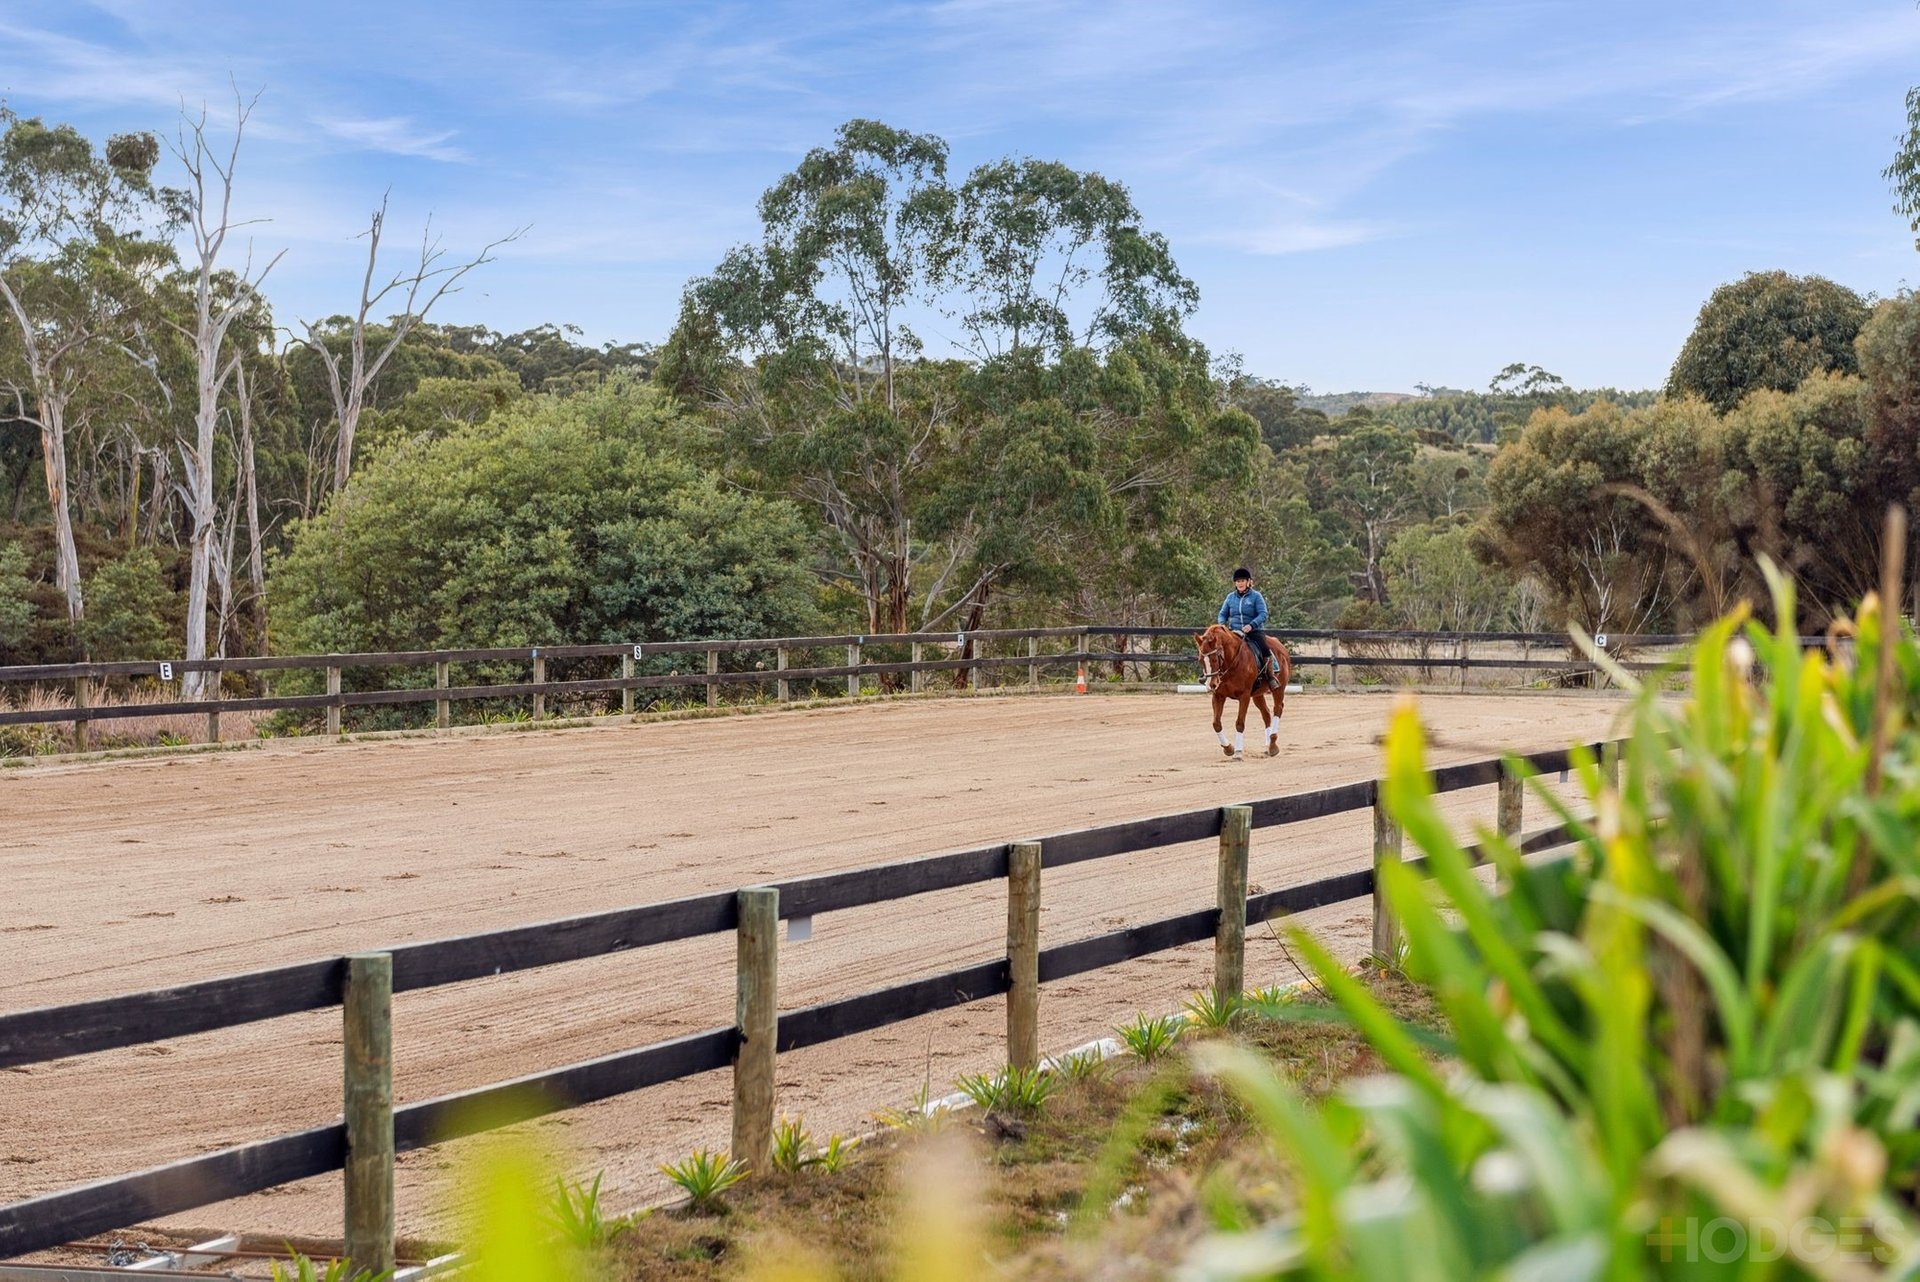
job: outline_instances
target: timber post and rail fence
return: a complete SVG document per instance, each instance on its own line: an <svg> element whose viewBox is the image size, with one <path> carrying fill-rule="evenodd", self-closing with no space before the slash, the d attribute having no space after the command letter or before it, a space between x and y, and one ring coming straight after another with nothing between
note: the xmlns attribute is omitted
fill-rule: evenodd
<svg viewBox="0 0 1920 1282"><path fill-rule="evenodd" d="M0 1259L28 1254L323 1174L346 1171L343 1248L364 1267L385 1268L394 1261L394 1155L715 1070L732 1068L734 1151L761 1158L774 1125L776 1056L1000 995L1007 995L1007 1063L1037 1062L1042 985L1212 939L1216 992L1240 992L1246 928L1288 914L1373 897L1375 941L1398 937L1376 885L1378 860L1405 859L1376 779L1329 788L1080 829L1060 834L482 932L304 961L120 996L0 1013L0 1070L89 1055L321 1009L341 1008L344 1024L342 1119L0 1206ZM395 1106L391 1004L398 994L729 932L736 936L736 1003L732 1023L501 1082ZM987 961L797 1009L779 1008L777 923L994 881L1007 883L1006 954ZM1039 928L1046 873L1075 864L1217 838L1215 905L1043 948ZM1336 815L1372 812L1375 862L1318 880L1250 894L1247 853L1252 834ZM1487 758L1430 770L1436 793L1498 785L1495 828L1527 853L1563 848L1575 838L1568 825L1526 834L1511 760ZM1612 764L1618 744L1606 743L1518 758L1520 773L1566 772L1583 753Z"/></svg>
<svg viewBox="0 0 1920 1282"><path fill-rule="evenodd" d="M858 697L868 679L921 692L932 673L956 673L955 684L977 691L990 687L992 674L1015 669L1025 676L1013 688L1039 688L1042 671L1052 668L1070 675L1083 666L1110 663L1123 674L1198 664L1192 650L1154 651L1135 648L1143 640L1192 637L1194 629L1137 625L1092 625L958 632L703 640L416 651L99 662L0 667L0 725L71 725L73 751L89 749L89 727L97 723L185 715L207 717L207 741L218 742L222 713L302 711L323 716L326 735L341 735L347 710L433 704L435 727L450 728L453 703L530 699L535 720L544 718L564 700L605 700L607 712L634 713L635 691L703 689L705 706L719 708L723 689L771 685L778 701L791 702L801 684L845 681L846 694ZM1597 683L1603 672L1564 635L1544 633L1373 632L1275 628L1266 635L1288 644L1296 672L1322 667L1333 690L1356 673L1415 673L1424 684L1467 684L1469 671L1539 674L1560 685ZM94 683L122 680L138 689L170 685L190 673L259 674L263 690L268 673L310 672L324 677L324 692L113 703L93 696ZM1627 671L1650 671L1663 665L1648 656L1690 642L1690 636L1659 635L1614 636L1608 648ZM432 685L352 689L344 674L394 668L432 670ZM454 665L530 665L532 680L453 685ZM71 688L67 706L7 707L6 690L21 685ZM844 664L793 666L795 652L843 648ZM550 664L595 664L610 674L552 680ZM640 672L642 662L685 663L685 656L705 658L695 671ZM895 662L873 658L876 648L904 649L912 658ZM771 655L772 663L727 667L750 653ZM1012 654L983 654L988 647L1023 641ZM935 647L951 647L954 657L924 657ZM1802 638L1808 648L1825 644L1825 638ZM1116 639L1096 649L1094 639ZM1564 658L1537 652L1563 650ZM1045 651L1045 642L1068 647Z"/></svg>

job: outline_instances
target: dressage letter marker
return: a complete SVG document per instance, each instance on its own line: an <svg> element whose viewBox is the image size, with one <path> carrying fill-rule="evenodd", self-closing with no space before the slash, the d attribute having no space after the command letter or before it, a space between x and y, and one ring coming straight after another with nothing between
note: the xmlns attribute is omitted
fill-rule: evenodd
<svg viewBox="0 0 1920 1282"><path fill-rule="evenodd" d="M786 938L789 943L805 942L812 937L813 929L811 915L797 916L788 919Z"/></svg>

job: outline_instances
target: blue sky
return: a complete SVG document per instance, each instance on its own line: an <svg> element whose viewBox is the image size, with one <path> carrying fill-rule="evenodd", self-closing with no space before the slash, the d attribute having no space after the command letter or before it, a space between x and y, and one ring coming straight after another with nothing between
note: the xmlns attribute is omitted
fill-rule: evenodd
<svg viewBox="0 0 1920 1282"><path fill-rule="evenodd" d="M759 192L850 116L871 116L950 140L955 170L1010 153L1057 159L1122 180L1202 291L1193 330L1216 350L1239 350L1251 370L1326 390L1482 385L1507 361L1540 363L1578 385L1658 384L1708 291L1748 270L1782 267L1885 295L1919 275L1920 260L1879 176L1904 121L1903 93L1920 77L1920 12L1911 0L1491 0L1469 3L1068 3L1049 0L715 4L404 2L303 5L155 0L0 0L0 91L14 108L89 130L170 129L182 102L226 110L230 83L265 91L243 156L239 199L260 248L289 250L269 285L284 324L351 305L366 214L390 187L394 240L416 233L429 212L455 251L532 224L435 317L515 329L546 321L579 323L593 341L664 338L683 283L753 233Z"/></svg>

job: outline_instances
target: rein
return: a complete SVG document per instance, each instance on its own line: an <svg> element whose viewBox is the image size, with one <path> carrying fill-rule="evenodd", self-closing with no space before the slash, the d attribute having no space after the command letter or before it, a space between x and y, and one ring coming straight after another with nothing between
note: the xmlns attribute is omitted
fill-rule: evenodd
<svg viewBox="0 0 1920 1282"><path fill-rule="evenodd" d="M1227 673L1228 664L1224 660L1224 647L1218 650L1210 651L1201 647L1198 652L1202 668L1203 681L1209 690L1217 690L1219 683ZM1236 634L1228 632L1226 636L1243 646L1247 644ZM1217 669L1214 665L1216 659L1223 660L1223 665ZM1256 671L1256 682L1259 675Z"/></svg>

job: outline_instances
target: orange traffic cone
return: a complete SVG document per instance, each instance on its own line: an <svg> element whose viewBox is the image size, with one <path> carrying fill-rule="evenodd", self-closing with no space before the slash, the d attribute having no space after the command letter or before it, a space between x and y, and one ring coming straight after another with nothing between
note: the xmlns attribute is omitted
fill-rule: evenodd
<svg viewBox="0 0 1920 1282"><path fill-rule="evenodd" d="M1076 692L1083 694L1087 693L1087 688L1086 673L1084 665L1079 665L1076 683Z"/></svg>

